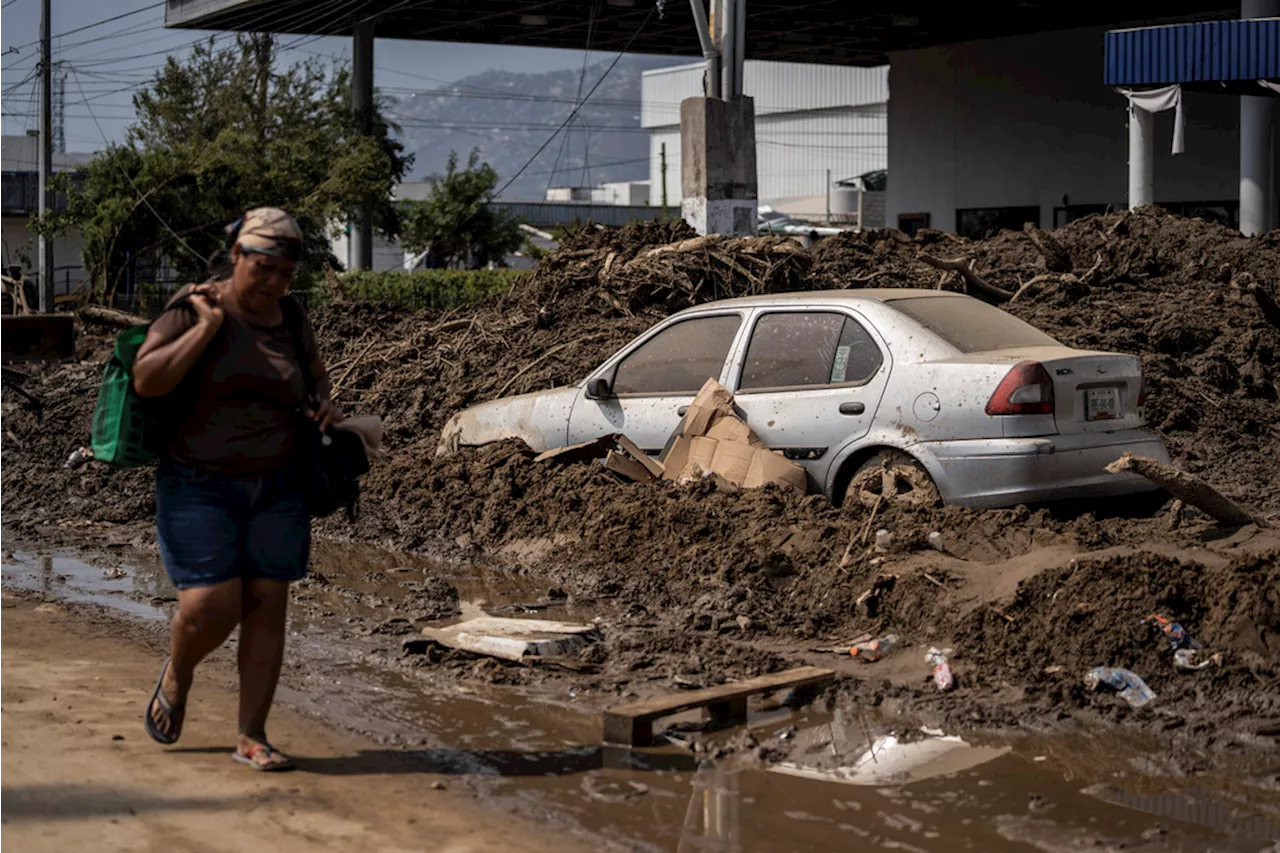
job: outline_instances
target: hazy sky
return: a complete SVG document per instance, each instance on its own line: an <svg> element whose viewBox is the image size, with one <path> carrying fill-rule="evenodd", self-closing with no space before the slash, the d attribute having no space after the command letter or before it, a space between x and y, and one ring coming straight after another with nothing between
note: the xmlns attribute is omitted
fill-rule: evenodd
<svg viewBox="0 0 1280 853"><path fill-rule="evenodd" d="M53 0L53 61L69 64L65 87L67 151L93 151L105 147L104 139L119 142L133 115L131 95L154 75L169 54L186 55L192 43L215 34L188 30L167 30L163 28L164 4L155 0ZM401 96L409 89L424 91L485 70L496 69L520 72L537 72L580 67L584 59L582 51L379 39L375 48L375 84ZM20 134L38 126L38 86L34 76L39 57L40 0L0 0L0 50L4 51L0 74L4 134ZM300 61L314 55L350 57L350 39L282 36L283 62ZM64 33L131 12L135 14L61 37ZM611 54L592 54L592 61Z"/></svg>

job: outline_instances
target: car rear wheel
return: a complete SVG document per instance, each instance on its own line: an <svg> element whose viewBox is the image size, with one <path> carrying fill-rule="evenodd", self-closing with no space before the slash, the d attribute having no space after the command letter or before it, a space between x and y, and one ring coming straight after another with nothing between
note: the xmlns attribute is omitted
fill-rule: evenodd
<svg viewBox="0 0 1280 853"><path fill-rule="evenodd" d="M907 454L896 450L885 450L874 455L859 466L850 481L845 494L845 503L856 502L870 509L878 503L890 503L902 506L934 506L940 502L940 494L930 476L920 463Z"/></svg>

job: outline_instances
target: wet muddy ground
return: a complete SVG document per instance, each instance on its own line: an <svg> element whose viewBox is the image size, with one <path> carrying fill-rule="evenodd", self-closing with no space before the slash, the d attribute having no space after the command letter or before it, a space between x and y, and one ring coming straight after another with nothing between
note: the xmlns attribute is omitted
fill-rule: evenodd
<svg viewBox="0 0 1280 853"><path fill-rule="evenodd" d="M281 700L331 724L365 734L371 745L361 757L371 765L454 774L489 804L627 850L718 851L865 849L944 850L1268 850L1280 834L1280 748L1267 736L1226 756L1206 752L1201 768L1189 775L1158 730L1136 734L1102 726L1091 733L1073 719L1058 726L936 729L892 701L873 706L842 701L840 689L808 707L756 706L747 727L719 733L699 732L696 713L672 719L664 747L637 751L600 747L600 710L625 692L588 674L564 673L543 679L495 678L490 661L427 662L400 652L401 640L421 628L480 613L580 620L621 618L615 601L567 599L548 581L477 564L443 562L360 546L320 543L312 581L297 592ZM98 550L20 546L6 536L4 587L67 602L89 619L142 621L160 632L174 597L155 558L129 548ZM408 615L388 618L382 599L404 595L403 583L423 593Z"/></svg>

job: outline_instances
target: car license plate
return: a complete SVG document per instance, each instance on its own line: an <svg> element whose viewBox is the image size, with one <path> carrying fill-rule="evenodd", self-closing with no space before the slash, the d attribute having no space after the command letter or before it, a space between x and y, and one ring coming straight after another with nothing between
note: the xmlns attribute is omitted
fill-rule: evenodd
<svg viewBox="0 0 1280 853"><path fill-rule="evenodd" d="M1103 388L1101 389L1086 389L1086 416L1088 421L1107 420L1119 418L1119 393L1117 388Z"/></svg>

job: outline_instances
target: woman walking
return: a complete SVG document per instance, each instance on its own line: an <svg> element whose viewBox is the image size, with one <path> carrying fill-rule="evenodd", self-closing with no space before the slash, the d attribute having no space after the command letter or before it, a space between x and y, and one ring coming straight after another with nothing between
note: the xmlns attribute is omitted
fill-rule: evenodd
<svg viewBox="0 0 1280 853"><path fill-rule="evenodd" d="M291 216L279 209L260 207L230 226L230 275L182 289L151 327L134 363L134 388L141 397L158 398L168 424L156 484L157 532L165 569L178 590L178 607L171 624L171 650L145 714L146 731L158 742L170 745L179 739L195 667L239 626L239 740L233 758L258 770L290 770L292 761L269 744L265 728L282 664L289 583L304 577L309 559L310 518L291 463L301 429L325 429L343 417L329 400L329 382L308 321L288 293L302 249L302 232ZM309 361L317 399L308 401L298 353Z"/></svg>

